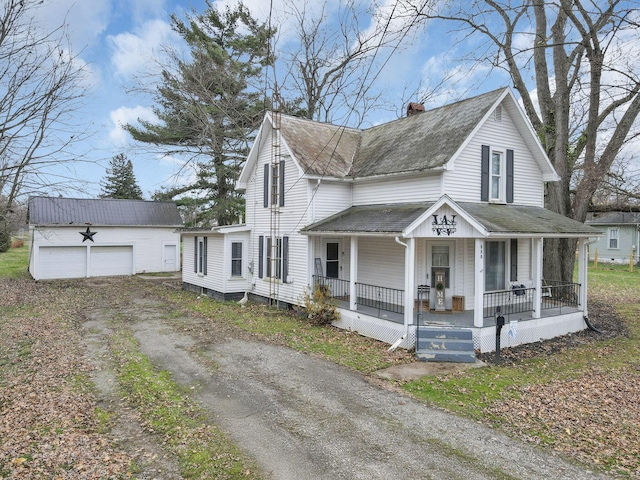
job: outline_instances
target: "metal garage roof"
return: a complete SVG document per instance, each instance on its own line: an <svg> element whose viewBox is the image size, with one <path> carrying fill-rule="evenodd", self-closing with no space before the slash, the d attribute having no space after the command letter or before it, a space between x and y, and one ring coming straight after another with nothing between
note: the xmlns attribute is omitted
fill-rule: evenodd
<svg viewBox="0 0 640 480"><path fill-rule="evenodd" d="M109 199L85 199L50 197L30 197L28 208L28 221L30 225L101 225L124 226L156 226L181 227L183 223L175 203L137 200Z"/></svg>

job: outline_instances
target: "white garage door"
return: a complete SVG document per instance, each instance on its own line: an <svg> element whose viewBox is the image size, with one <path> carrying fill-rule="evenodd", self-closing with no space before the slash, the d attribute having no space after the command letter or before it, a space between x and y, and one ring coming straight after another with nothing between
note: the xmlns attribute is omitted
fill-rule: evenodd
<svg viewBox="0 0 640 480"><path fill-rule="evenodd" d="M86 276L87 266L87 250L85 246L79 247L39 247L39 272L38 279L47 279L81 278Z"/></svg>
<svg viewBox="0 0 640 480"><path fill-rule="evenodd" d="M103 276L126 275L133 275L133 246L93 246L90 251L90 259L91 263L90 272L91 277Z"/></svg>

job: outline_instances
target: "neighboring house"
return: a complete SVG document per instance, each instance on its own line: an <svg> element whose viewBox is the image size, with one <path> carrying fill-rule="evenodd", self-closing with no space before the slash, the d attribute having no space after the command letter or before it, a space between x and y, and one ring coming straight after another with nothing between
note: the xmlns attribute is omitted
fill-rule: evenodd
<svg viewBox="0 0 640 480"><path fill-rule="evenodd" d="M502 346L538 341L585 328L587 279L586 256L588 239L598 233L594 229L544 209L544 183L559 179L510 90L505 88L429 111L412 106L407 117L363 130L319 123L276 113L267 114L236 186L246 193L246 224L184 234L183 287L221 298L237 298L247 291L250 297L287 305L299 305L311 285L325 285L339 305L340 319L335 325L405 348L416 348L428 358L439 358L433 348L450 348L438 339L460 329L474 349L484 352L495 350L496 318L504 319L507 325L501 334ZM579 253L578 283L562 283L542 278L543 239L561 237L578 239Z"/></svg>
<svg viewBox="0 0 640 480"><path fill-rule="evenodd" d="M599 261L615 263L623 263L628 264L632 257L635 264L640 262L640 212L611 211L611 212L589 212L585 223L602 232L602 236L590 245L589 255L590 261L594 259L597 251Z"/></svg>
<svg viewBox="0 0 640 480"><path fill-rule="evenodd" d="M28 207L28 215L30 246L29 271L35 280L126 275L149 272L172 272L180 270L180 229L183 224L176 205L171 202L157 202L134 200L102 199L82 199L47 197L30 197Z"/></svg>

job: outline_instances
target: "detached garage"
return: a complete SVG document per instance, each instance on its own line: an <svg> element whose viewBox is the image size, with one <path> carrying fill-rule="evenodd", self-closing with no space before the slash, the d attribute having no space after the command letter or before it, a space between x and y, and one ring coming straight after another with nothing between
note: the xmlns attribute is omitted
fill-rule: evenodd
<svg viewBox="0 0 640 480"><path fill-rule="evenodd" d="M35 280L127 275L156 272L172 272L180 270L180 230L183 224L175 204L171 202L159 202L111 199L78 199L47 197L31 197L29 201L28 214L30 241L29 271Z"/></svg>

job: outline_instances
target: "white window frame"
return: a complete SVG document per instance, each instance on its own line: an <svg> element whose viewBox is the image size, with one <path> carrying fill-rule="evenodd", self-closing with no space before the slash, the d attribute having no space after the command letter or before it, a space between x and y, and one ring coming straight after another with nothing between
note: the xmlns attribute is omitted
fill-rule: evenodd
<svg viewBox="0 0 640 480"><path fill-rule="evenodd" d="M205 247L206 237L198 237L197 246L197 274L201 276L205 275L204 270L205 272L205 262L207 261L205 253Z"/></svg>
<svg viewBox="0 0 640 480"><path fill-rule="evenodd" d="M244 254L245 250L244 241L238 240L231 240L230 243L230 278L244 278ZM234 244L240 244L240 257L235 259L234 255ZM234 262L239 262L240 263L239 274L234 274Z"/></svg>
<svg viewBox="0 0 640 480"><path fill-rule="evenodd" d="M510 242L506 240L499 240L487 240L485 243L485 264L484 268L485 272L485 281L486 291L498 291L505 290L508 284L508 280L510 276ZM499 243L503 244L503 256L502 277L501 282L503 283L502 288L494 289L490 290L487 276L489 272L489 243Z"/></svg>
<svg viewBox="0 0 640 480"><path fill-rule="evenodd" d="M619 228L617 227L610 227L608 230L608 249L613 250L619 250ZM615 241L615 246L612 246L612 241Z"/></svg>
<svg viewBox="0 0 640 480"><path fill-rule="evenodd" d="M489 202L502 202L506 194L506 156L504 151L499 149L490 149L489 182ZM494 157L497 156L499 160L499 172L494 174ZM498 183L498 195L494 197L494 179L497 179Z"/></svg>

